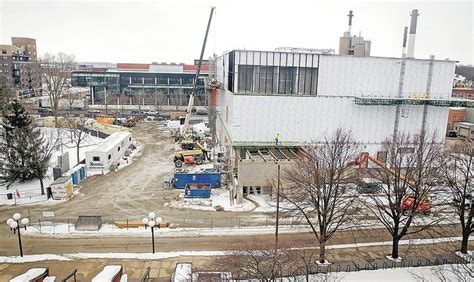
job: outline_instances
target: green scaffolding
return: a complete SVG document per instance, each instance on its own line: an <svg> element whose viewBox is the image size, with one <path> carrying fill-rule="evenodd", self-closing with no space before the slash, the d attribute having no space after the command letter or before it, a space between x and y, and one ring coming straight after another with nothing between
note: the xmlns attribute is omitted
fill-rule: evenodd
<svg viewBox="0 0 474 282"><path fill-rule="evenodd" d="M448 100L436 99L424 99L402 98L384 98L362 97L355 97L354 100L356 105L375 105L392 106L405 104L406 105L427 105L441 107L457 107L474 108L474 100L466 100L452 99Z"/></svg>

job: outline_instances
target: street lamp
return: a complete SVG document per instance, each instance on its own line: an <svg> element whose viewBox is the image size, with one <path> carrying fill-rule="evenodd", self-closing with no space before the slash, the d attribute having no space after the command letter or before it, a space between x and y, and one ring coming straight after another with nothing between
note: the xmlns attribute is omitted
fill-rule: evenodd
<svg viewBox="0 0 474 282"><path fill-rule="evenodd" d="M23 253L22 246L20 230L21 227L24 227L25 229L29 222L28 218L22 218L20 221L21 215L20 213L15 213L12 218L8 219L7 222L6 222L14 233L17 231L19 244L20 252L20 256L23 257Z"/></svg>
<svg viewBox="0 0 474 282"><path fill-rule="evenodd" d="M144 217L142 221L145 226L149 226L151 230L152 238L152 252L155 253L154 232L154 228L157 224L159 228L159 226L162 221L162 219L161 217L155 218L155 216L156 216L154 212L150 212L148 216L149 217Z"/></svg>

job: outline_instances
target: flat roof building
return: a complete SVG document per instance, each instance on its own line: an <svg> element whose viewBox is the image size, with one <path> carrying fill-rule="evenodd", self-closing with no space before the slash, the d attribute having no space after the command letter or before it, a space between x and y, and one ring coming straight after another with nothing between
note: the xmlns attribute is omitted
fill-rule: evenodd
<svg viewBox="0 0 474 282"><path fill-rule="evenodd" d="M298 147L310 143L317 143L340 127L351 131L355 140L361 144L361 150L376 156L380 149L382 142L396 131L412 134L419 133L423 125L423 115L425 104L427 108L425 130L439 133L441 143L446 129L449 106L474 106L472 102L450 100L456 62L446 60L373 57L363 57L295 52L233 50L216 59L216 79L222 86L217 95L217 135L219 143L226 146L231 165L236 169L240 185L256 186L256 177L239 174L245 172L259 174L260 185L264 185L269 171L276 172L276 167L263 170L243 168L245 160L254 159L266 164L275 163L262 161L267 156L272 160L279 158L289 161L298 157ZM279 145L274 143L278 133ZM404 76L400 75L404 63ZM251 178L253 183L246 183Z"/></svg>
<svg viewBox="0 0 474 282"><path fill-rule="evenodd" d="M92 66L83 66L83 70L72 72L72 82L73 86L91 87L91 94L89 100L89 104L93 105L97 104L120 105L149 105L186 106L193 87L197 65L191 65L171 63L170 64L164 63L140 64L132 63L118 63L115 68L95 68ZM202 65L195 102L196 106L202 106L207 105L207 96L204 87L204 81L207 79L209 71L209 65Z"/></svg>

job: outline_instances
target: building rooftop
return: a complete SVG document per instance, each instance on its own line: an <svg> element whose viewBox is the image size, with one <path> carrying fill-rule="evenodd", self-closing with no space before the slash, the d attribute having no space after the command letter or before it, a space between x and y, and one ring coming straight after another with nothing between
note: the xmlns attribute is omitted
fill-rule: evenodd
<svg viewBox="0 0 474 282"><path fill-rule="evenodd" d="M132 135L131 134L131 133L127 131L119 131L121 132L116 132L112 134L104 140L104 142L99 144L93 151L99 151L106 152L112 149L127 137Z"/></svg>
<svg viewBox="0 0 474 282"><path fill-rule="evenodd" d="M471 127L474 126L474 123L465 121L461 121L463 122L456 122L453 124L459 125Z"/></svg>
<svg viewBox="0 0 474 282"><path fill-rule="evenodd" d="M399 57L395 57L373 56L356 56L352 55L336 54L320 54L308 52L301 51L295 52L271 50L255 50L235 49L231 49L233 50L226 51L221 54L224 55L234 51L246 52L250 52L273 53L277 53L300 54L308 54L324 56L339 56L355 58L362 59L371 58L388 59L399 60L403 59ZM431 59L427 58L405 58L408 60L427 61L431 61ZM447 59L436 59L433 61L444 62L458 62L458 61ZM298 48L296 49L304 50L304 48ZM307 49L310 50L314 50L312 49Z"/></svg>

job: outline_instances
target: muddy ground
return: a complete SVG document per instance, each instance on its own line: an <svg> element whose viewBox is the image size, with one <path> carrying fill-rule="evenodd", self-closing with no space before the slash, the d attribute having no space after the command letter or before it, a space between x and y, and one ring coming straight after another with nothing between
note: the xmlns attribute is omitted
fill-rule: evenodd
<svg viewBox="0 0 474 282"><path fill-rule="evenodd" d="M216 226L222 225L227 226L238 217L257 217L260 222L263 217L272 217L268 214L260 214L253 212L223 212L177 209L168 207L164 204L175 198L182 191L174 189L167 190L163 189L164 176L173 171L174 167L172 160L175 146L174 141L164 129L162 122L138 123L132 130L133 137L140 141L145 145L141 156L130 165L116 172L111 172L104 176L100 175L91 177L81 183L80 193L67 202L55 204L40 204L24 206L0 206L0 220L9 218L13 212L19 211L29 215L34 220L41 217L42 211L54 211L57 220L70 217L73 221L80 215L100 215L109 219L140 219L151 211L153 211L164 219L173 222L182 222L185 218L188 224L193 220L197 221L208 222L210 218L217 219L212 223Z"/></svg>

